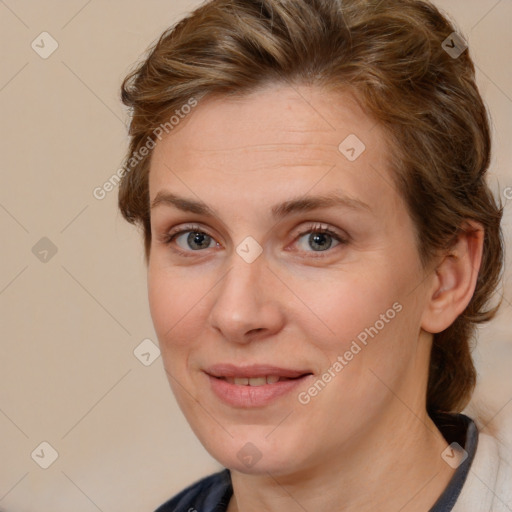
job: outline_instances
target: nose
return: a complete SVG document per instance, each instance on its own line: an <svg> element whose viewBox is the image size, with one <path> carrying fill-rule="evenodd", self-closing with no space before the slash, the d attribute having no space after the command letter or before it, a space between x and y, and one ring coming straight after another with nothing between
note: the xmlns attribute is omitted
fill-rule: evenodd
<svg viewBox="0 0 512 512"><path fill-rule="evenodd" d="M279 332L283 327L285 319L285 314L282 301L283 285L269 268L263 254L250 264L245 261L236 253L233 254L229 270L216 286L213 299L214 300L209 319L210 326L221 333L224 338L235 343L244 344L254 340L266 338Z"/></svg>

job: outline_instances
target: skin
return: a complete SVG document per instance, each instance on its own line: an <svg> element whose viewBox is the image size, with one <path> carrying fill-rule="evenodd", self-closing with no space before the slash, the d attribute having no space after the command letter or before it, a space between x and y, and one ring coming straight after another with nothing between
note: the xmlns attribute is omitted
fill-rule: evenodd
<svg viewBox="0 0 512 512"><path fill-rule="evenodd" d="M315 88L273 85L243 98L210 97L154 148L150 171L150 201L163 191L208 204L217 213L213 216L183 211L162 201L151 209L152 244L148 267L148 289L151 312L169 381L178 402L194 432L212 456L231 470L234 490L228 511L320 510L367 511L423 511L432 506L455 472L440 456L448 445L426 412L425 399L432 334L446 328L463 311L473 293L481 257L483 231L473 224L473 234L462 234L449 253L443 254L428 269L421 266L415 236L415 228L402 198L393 185L385 134L348 92L335 95ZM286 368L309 369L314 375L301 388L262 408L250 409L226 405L211 390L204 369L216 363L244 364L267 363ZM307 390L347 350L360 332L373 325L396 302L403 308L307 405L300 404L296 393ZM272 206L298 197L329 194L334 191L367 204L365 208L338 206L292 213L277 220L271 217ZM366 150L352 163L337 148L352 133L365 143ZM253 263L247 263L235 250L248 235L254 238L264 251ZM325 251L308 241L312 225L333 230L345 243L328 237ZM256 464L248 468L236 455L250 441L262 456ZM202 249L186 243L192 222L208 235ZM189 230L166 244L170 231Z"/></svg>

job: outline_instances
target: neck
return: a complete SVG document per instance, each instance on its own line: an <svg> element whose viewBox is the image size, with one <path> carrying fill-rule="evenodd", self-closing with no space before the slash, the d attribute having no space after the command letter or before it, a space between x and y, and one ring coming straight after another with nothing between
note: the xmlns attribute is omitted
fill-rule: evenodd
<svg viewBox="0 0 512 512"><path fill-rule="evenodd" d="M390 412L385 420L374 426L370 426L355 439L331 456L292 474L276 475L269 474L251 475L231 471L234 493L227 512L254 512L264 510L268 512L287 510L291 512L326 509L347 512L361 512L379 510L383 512L417 512L429 510L447 486L455 470L441 459L441 454L448 444L426 412L420 414L407 411L404 416L404 405L398 402L397 407L402 414L397 416L397 410Z"/></svg>

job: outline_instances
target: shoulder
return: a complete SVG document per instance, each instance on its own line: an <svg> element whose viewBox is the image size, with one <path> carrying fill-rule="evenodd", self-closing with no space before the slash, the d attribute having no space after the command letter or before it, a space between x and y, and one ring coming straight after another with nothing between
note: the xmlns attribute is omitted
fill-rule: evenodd
<svg viewBox="0 0 512 512"><path fill-rule="evenodd" d="M492 435L483 431L479 432L477 450L466 481L454 508L452 512L479 512L483 510L491 510L495 512L504 512L512 510L512 445L500 435Z"/></svg>
<svg viewBox="0 0 512 512"><path fill-rule="evenodd" d="M226 469L218 473L213 474L198 481L188 487L159 507L155 512L192 512L196 511L205 512L218 512L225 511L232 494L232 488L229 470Z"/></svg>

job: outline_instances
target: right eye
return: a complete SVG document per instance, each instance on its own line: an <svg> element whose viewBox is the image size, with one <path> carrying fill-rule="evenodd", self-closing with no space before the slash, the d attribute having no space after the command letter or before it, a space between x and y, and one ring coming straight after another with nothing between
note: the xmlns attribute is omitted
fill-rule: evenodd
<svg viewBox="0 0 512 512"><path fill-rule="evenodd" d="M178 248L176 252L181 253L199 252L206 249L219 246L215 239L206 233L198 226L186 226L173 232L172 231L165 237L164 244L169 245L175 244Z"/></svg>

